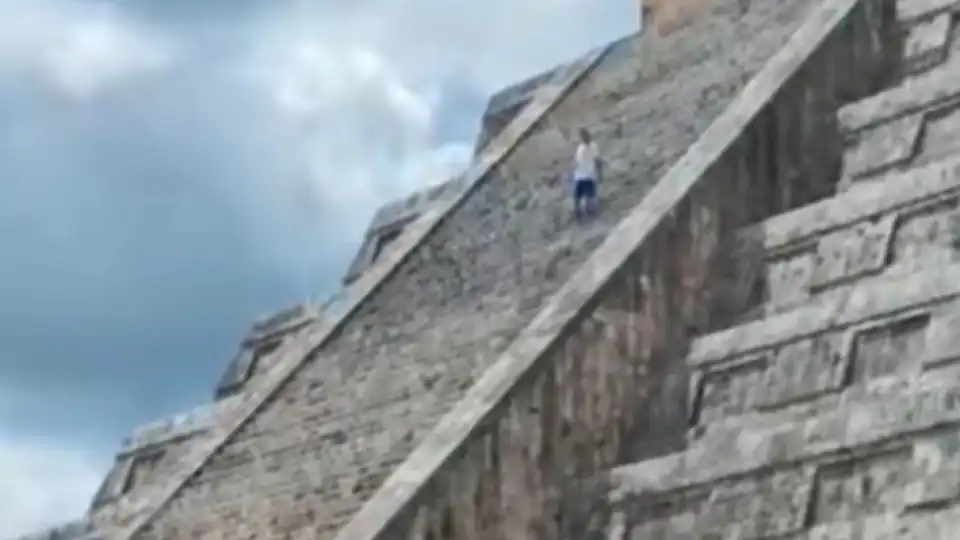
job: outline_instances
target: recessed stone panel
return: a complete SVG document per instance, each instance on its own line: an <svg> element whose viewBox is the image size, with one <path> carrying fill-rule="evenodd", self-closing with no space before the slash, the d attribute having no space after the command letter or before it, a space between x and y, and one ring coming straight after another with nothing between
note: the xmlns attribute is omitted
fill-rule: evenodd
<svg viewBox="0 0 960 540"><path fill-rule="evenodd" d="M952 13L942 13L932 19L918 23L909 29L904 44L904 66L906 71L911 72L919 71L941 62L945 59L950 42L952 22Z"/></svg>
<svg viewBox="0 0 960 540"><path fill-rule="evenodd" d="M897 217L895 214L888 214L873 222L865 222L823 237L818 246L810 287L820 288L881 271L887 263L890 243Z"/></svg>
<svg viewBox="0 0 960 540"><path fill-rule="evenodd" d="M767 274L766 279L768 299L766 309L767 315L775 313L802 302L809 298L809 284L813 274L814 266L815 250L816 246L774 256L767 263Z"/></svg>
<svg viewBox="0 0 960 540"><path fill-rule="evenodd" d="M953 302L934 317L932 319L926 335L926 341L923 355L920 363L924 370L936 369L948 365L955 365L960 358L960 308L960 304Z"/></svg>
<svg viewBox="0 0 960 540"><path fill-rule="evenodd" d="M939 432L921 438L913 445L913 460L919 474L919 478L907 487L905 497L905 510L924 510L942 507L956 503L960 496L960 465L957 460L960 456L960 434L955 429L945 433Z"/></svg>
<svg viewBox="0 0 960 540"><path fill-rule="evenodd" d="M692 409L692 424L706 424L722 418L739 414L753 408L758 395L758 389L763 382L768 362L766 355L758 355L747 358L732 365L714 368L708 371L697 373L694 377L695 387L691 393L695 398Z"/></svg>
<svg viewBox="0 0 960 540"><path fill-rule="evenodd" d="M923 267L935 267L953 262L957 252L955 246L960 238L960 223L956 197L951 197L902 214L898 221L890 249L891 266L904 273L918 270Z"/></svg>
<svg viewBox="0 0 960 540"><path fill-rule="evenodd" d="M955 467L944 469L915 481L906 487L904 498L904 507L906 511L918 511L942 508L955 503L960 497L960 471Z"/></svg>
<svg viewBox="0 0 960 540"><path fill-rule="evenodd" d="M627 514L633 517L628 538L659 538L675 540L694 540L708 538L736 538L742 540L755 540L780 537L802 531L808 518L814 483L812 474L805 469L788 469L772 473L765 471L740 479L721 481L714 484L676 493L657 494L629 504Z"/></svg>
<svg viewBox="0 0 960 540"><path fill-rule="evenodd" d="M848 333L825 334L783 345L777 350L770 368L765 374L760 395L757 399L758 406L762 408L774 408L798 401L815 398L825 393L841 389L844 384L850 356L851 339Z"/></svg>
<svg viewBox="0 0 960 540"><path fill-rule="evenodd" d="M813 505L812 521L817 524L850 520L866 514L901 509L904 505L905 487L917 478L916 468L911 457L910 446L906 446L857 458L851 458L821 466L817 474L816 500Z"/></svg>
<svg viewBox="0 0 960 540"><path fill-rule="evenodd" d="M955 156L960 155L960 102L926 113L924 127L919 152L913 163L918 164L941 161Z"/></svg>
<svg viewBox="0 0 960 540"><path fill-rule="evenodd" d="M801 531L804 527L807 517L813 485L812 476L801 470L788 470L746 479L729 485L721 485L714 489L709 500L697 518L696 529L699 538L736 538L746 540L779 537Z"/></svg>
<svg viewBox="0 0 960 540"><path fill-rule="evenodd" d="M628 513L633 519L630 528L631 538L676 538L686 540L695 538L697 517L700 513L710 494L709 489L700 488L692 490L684 490L677 493L659 494L633 501L628 506Z"/></svg>
<svg viewBox="0 0 960 540"><path fill-rule="evenodd" d="M855 334L852 365L852 384L862 383L870 379L882 376L913 367L919 369L919 361L925 347L930 316L924 312L858 330Z"/></svg>
<svg viewBox="0 0 960 540"><path fill-rule="evenodd" d="M923 114L913 114L861 132L844 154L844 176L851 179L858 179L880 173L909 162L916 152L924 121Z"/></svg>

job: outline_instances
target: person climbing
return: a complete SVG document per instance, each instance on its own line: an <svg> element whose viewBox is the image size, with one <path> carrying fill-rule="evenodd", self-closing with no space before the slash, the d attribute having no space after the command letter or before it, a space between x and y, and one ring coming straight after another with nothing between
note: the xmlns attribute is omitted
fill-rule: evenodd
<svg viewBox="0 0 960 540"><path fill-rule="evenodd" d="M597 187L600 177L602 163L596 145L587 129L581 127L579 131L580 142L576 148L573 181L574 212L575 218L579 221L585 216L594 215L597 209Z"/></svg>

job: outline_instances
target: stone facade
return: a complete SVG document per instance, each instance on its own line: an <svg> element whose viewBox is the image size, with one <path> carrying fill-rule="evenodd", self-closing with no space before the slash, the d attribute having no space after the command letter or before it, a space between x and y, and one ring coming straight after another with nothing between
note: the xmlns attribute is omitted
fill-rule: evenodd
<svg viewBox="0 0 960 540"><path fill-rule="evenodd" d="M799 2L759 2L744 16L736 3L717 3L710 19L658 42L645 43L640 37L620 43L554 106L507 156L488 173L427 237L262 408L237 430L139 533L137 538L333 537L383 482L491 366L599 244L731 100L736 93L805 18L809 5ZM563 178L574 143L571 135L577 126L590 126L611 165L604 181L605 207L597 222L578 228L571 220ZM639 60L640 47L656 49ZM218 500L213 508L203 502Z"/></svg>
<svg viewBox="0 0 960 540"><path fill-rule="evenodd" d="M898 2L898 21L905 44L897 75L880 91L842 107L836 116L845 140L843 175L836 196L769 219L742 232L740 242L762 245L764 304L751 319L733 327L694 338L685 357L689 390L687 447L658 458L617 467L593 480L607 488L607 505L593 515L607 538L783 538L868 540L881 538L954 539L960 518L955 505L960 498L957 468L959 342L956 337L960 294L960 148L955 133L960 127L960 81L957 77L957 5L913 0Z"/></svg>
<svg viewBox="0 0 960 540"><path fill-rule="evenodd" d="M844 150L837 122L820 121L848 97L872 91L883 69L885 22L879 14L853 2L824 5L795 37L792 47L771 60L753 82L752 88L729 108L621 224L517 341L382 489L337 537L343 540L383 538L585 538L586 531L606 528L612 510L603 506L603 471L620 463L682 450L688 445L690 408L698 403L698 386L690 390L694 373L678 359L688 355L692 336L733 326L764 303L763 276L764 247L755 234L740 229L751 222L821 198L838 179ZM860 59L860 71L847 67L851 55ZM744 378L753 374L746 363Z"/></svg>
<svg viewBox="0 0 960 540"><path fill-rule="evenodd" d="M941 0L715 0L648 4L658 32L628 37L492 98L476 161L460 178L381 210L335 302L298 307L256 324L220 384L214 405L139 429L125 445L88 518L65 538L178 539L490 540L507 538L810 539L948 538L959 492L956 367L960 343L953 335L960 320L960 145L957 4ZM563 179L579 126L591 129L609 166L601 185L602 213L589 224L572 223Z"/></svg>

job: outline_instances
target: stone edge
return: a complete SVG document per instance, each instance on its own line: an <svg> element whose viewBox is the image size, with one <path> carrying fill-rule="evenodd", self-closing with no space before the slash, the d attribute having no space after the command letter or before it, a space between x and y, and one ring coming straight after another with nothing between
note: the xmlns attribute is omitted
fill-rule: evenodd
<svg viewBox="0 0 960 540"><path fill-rule="evenodd" d="M944 63L938 65L932 70L916 76L905 85L897 86L856 102L845 105L838 110L837 119L842 131L847 134L855 134L908 115L919 113L926 109L943 105L955 101L960 90L960 72L957 68L960 61L951 57ZM947 87L951 91L943 91ZM955 9L960 9L959 3Z"/></svg>
<svg viewBox="0 0 960 540"><path fill-rule="evenodd" d="M492 141L486 147L486 151L473 163L465 174L467 183L452 200L437 205L426 212L410 226L410 234L398 240L404 243L380 264L372 268L352 285L344 300L336 300L345 305L343 310L330 309L335 319L323 321L313 333L305 336L306 344L290 352L268 375L269 379L251 396L250 406L198 452L199 458L183 469L183 474L174 479L171 486L165 489L157 502L151 509L114 537L118 540L129 540L144 528L192 477L197 474L218 449L241 427L246 423L307 359L312 351L321 346L334 331L345 323L362 302L375 292L418 246L422 244L450 213L461 205L492 169L498 165L542 118L585 76L601 61L610 46L603 46L592 51L580 59L580 65L572 70L565 81L546 85L538 90L530 104Z"/></svg>
<svg viewBox="0 0 960 540"><path fill-rule="evenodd" d="M914 308L943 302L960 296L960 264L951 264L908 274L904 276L879 277L856 284L844 289L844 293L833 299L811 303L793 310L698 337L691 344L685 363L690 368L701 369L785 343L814 336L832 330L838 330L867 321L906 312Z"/></svg>
<svg viewBox="0 0 960 540"><path fill-rule="evenodd" d="M628 497L659 493L664 494L738 477L786 464L796 464L844 451L854 452L859 448L901 436L905 437L937 428L951 428L960 425L960 410L939 410L935 408L910 406L924 402L936 404L944 394L956 394L960 389L954 380L947 380L931 375L904 387L893 387L842 405L817 417L791 420L774 428L742 432L738 437L728 440L740 451L730 453L726 459L718 459L718 447L705 444L654 459L619 466L599 475L609 485L608 502L618 504ZM882 415L892 410L905 411L899 415ZM778 440L791 440L794 444L776 444ZM867 421L871 417L879 419L874 422Z"/></svg>
<svg viewBox="0 0 960 540"><path fill-rule="evenodd" d="M750 81L735 100L706 130L639 205L611 232L604 243L551 300L494 365L490 367L468 393L384 483L376 493L338 534L334 540L375 540L403 509L414 503L415 497L441 467L456 455L459 449L508 393L562 335L584 306L643 243L659 224L716 162L782 87L858 4L859 0L827 0L818 6L790 39Z"/></svg>
<svg viewBox="0 0 960 540"><path fill-rule="evenodd" d="M953 156L914 168L890 174L877 181L857 186L837 196L772 217L758 224L746 228L737 236L742 239L761 238L767 250L776 250L873 217L953 195L960 187L960 157Z"/></svg>

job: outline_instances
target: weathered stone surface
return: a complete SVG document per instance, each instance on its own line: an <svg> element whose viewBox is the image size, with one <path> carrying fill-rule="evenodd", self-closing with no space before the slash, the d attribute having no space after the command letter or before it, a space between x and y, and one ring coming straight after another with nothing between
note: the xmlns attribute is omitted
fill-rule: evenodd
<svg viewBox="0 0 960 540"><path fill-rule="evenodd" d="M252 354L298 314L263 323L227 379L239 393L213 409L141 429L123 451L88 526L124 538L316 538L365 539L608 538L876 538L903 529L934 534L957 497L958 410L960 271L956 264L960 164L951 155L958 127L943 66L953 5L901 0L906 70L930 72L903 79L901 85L833 114L844 101L878 90L890 65L891 5L861 0L828 0L780 51L811 5L798 0L757 3L721 0L684 11L661 40L626 39L569 91L548 80L526 98L450 194L423 210L325 311L328 316L300 327L270 355ZM603 185L603 214L589 226L570 227L562 181L577 126L591 127L609 164ZM830 194L842 170L854 183L839 197L770 218ZM621 462L649 459L606 475L596 475ZM778 49L778 55L752 83L746 81ZM843 151L838 123L854 144ZM588 59L560 71L570 73L593 63ZM879 522L864 515L899 515ZM938 515L920 526L919 514Z"/></svg>
<svg viewBox="0 0 960 540"><path fill-rule="evenodd" d="M826 457L841 455L857 458L885 448L901 448L909 445L917 477L938 470L937 463L949 464L956 451L955 446L947 455L931 455L931 448L956 439L960 430L960 386L955 379L945 379L939 373L929 373L913 379L904 379L904 384L886 387L870 393L850 394L857 399L843 401L814 418L789 419L774 428L747 429L735 424L718 425L715 431L685 451L612 470L611 501L625 501L633 497L685 489L784 465L820 464ZM943 429L931 431L935 426Z"/></svg>
<svg viewBox="0 0 960 540"><path fill-rule="evenodd" d="M878 173L908 162L915 155L924 123L924 116L920 114L912 114L858 133L858 139L849 149L845 159L845 176L855 179Z"/></svg>
<svg viewBox="0 0 960 540"><path fill-rule="evenodd" d="M744 243L762 242L765 249L773 252L790 249L794 246L803 244L829 231L850 226L882 214L894 212L910 213L912 208L919 208L960 194L960 156L953 156L934 163L904 171L889 174L872 183L859 185L853 190L770 218L741 232Z"/></svg>
<svg viewBox="0 0 960 540"><path fill-rule="evenodd" d="M559 504L548 495L576 485L577 477L601 467L620 452L654 453L671 448L659 437L676 437L685 427L682 373L672 372L653 359L671 355L692 329L725 324L722 310L747 301L748 291L731 291L728 280L714 281L700 273L710 266L717 280L730 268L716 258L725 235L719 223L728 226L751 219L736 194L748 194L766 178L765 160L780 154L775 146L769 155L746 154L757 149L748 143L730 150L730 160L714 164L696 196L686 200L680 191L701 158L731 147L719 140L733 124L752 117L740 109L721 119L677 167L621 225L623 233L613 234L564 292L573 300L556 299L558 309L588 300L589 308L571 322L570 332L555 344L531 334L537 348L523 347L521 356L510 352L528 337L522 338L433 433L383 488L381 492L340 534L342 538L451 538L556 537L570 523L546 519ZM805 91L785 92L781 107L773 106L751 124L748 140L756 141L779 127L776 120L789 121L783 111L804 115L797 99L816 91L814 85ZM598 337L580 337L591 328L591 312L608 322L633 321L638 329L608 346ZM590 365L625 382L641 373L651 378L649 384L636 380L630 397L579 371ZM603 424L609 406L611 412L647 409L649 417L638 425L629 417ZM472 505L461 502L462 486L489 486L489 496ZM656 229L632 258L620 253L636 248L625 239ZM399 497L413 497L421 485L427 492L419 506L401 506ZM742 96L741 107L766 103L757 85L758 94ZM563 437L563 423L555 427L549 423L573 413L567 435ZM604 289L591 299L583 294L590 282ZM785 516L772 519L773 527L788 527L792 521ZM655 221L659 208L675 210L660 223ZM543 346L552 353L545 358L533 354ZM752 176L758 184L731 185L735 178L745 183ZM637 282L641 285L643 304L635 299ZM439 461L437 455L442 448L451 461ZM599 425L617 425L616 432L601 430ZM783 148L795 148L801 141L783 142ZM509 473L498 464L510 458ZM784 166L784 184L793 174ZM443 529L443 522L455 524L456 530ZM413 484L415 478L431 479L429 483ZM787 195L775 192L771 202ZM630 343L639 344L640 351L630 349ZM622 265L617 273L604 270ZM581 357L584 367L573 368ZM559 398L570 391L572 398ZM617 339L613 332L602 334Z"/></svg>
<svg viewBox="0 0 960 540"><path fill-rule="evenodd" d="M498 169L495 176L482 183L370 299L306 367L221 450L155 522L155 535L201 537L237 523L228 517L242 507L248 525L263 534L305 533L327 536L377 487L382 479L464 392L536 313L538 308L579 266L607 231L622 217L719 112L766 58L781 45L802 19L806 2L763 2L751 7L745 16L721 2L715 10L718 19L695 41L681 34L661 46L659 58L640 71L622 62L609 71L602 66L572 92ZM601 218L580 233L571 233L563 186L556 181L569 162L572 143L565 131L581 125L591 126L610 165L602 193L605 207ZM458 321L457 327L472 329L472 335L429 338L429 328L444 320ZM331 370L342 372L343 385L317 384ZM203 508L199 501L213 493L224 503L216 510ZM318 473L308 473L291 456L319 463ZM337 421L336 411L348 402L357 415ZM407 395L395 391L397 381L412 380ZM433 381L416 382L420 372L433 374ZM256 492L256 504L239 494ZM459 367L460 359L469 360L470 371ZM747 36L754 39L750 46L740 45Z"/></svg>
<svg viewBox="0 0 960 540"><path fill-rule="evenodd" d="M727 511L724 493L733 490L752 508L770 507L770 511L792 516L800 538L836 538L837 532L881 515L907 526L916 526L919 519L936 522L931 513L950 509L960 495L955 459L960 451L960 387L956 379L945 380L938 374L929 374L904 385L892 386L841 404L817 418L788 422L776 428L753 432L729 429L701 442L685 452L614 470L609 479L613 509L617 538L627 538L657 529L662 538L700 538L713 530L700 516ZM738 517L728 512L721 537L766 538L755 531L762 521L749 513ZM650 519L649 508L673 507L672 515ZM797 480L777 485L771 480L791 477ZM868 535L851 538L878 538Z"/></svg>
<svg viewBox="0 0 960 540"><path fill-rule="evenodd" d="M953 21L953 13L944 12L926 21L919 23L908 30L904 47L904 71L908 73L921 71L939 63L946 59L952 35Z"/></svg>
<svg viewBox="0 0 960 540"><path fill-rule="evenodd" d="M741 243L762 241L766 254L767 317L695 339L687 356L692 391L690 449L676 454L616 469L604 483L613 486L608 506L595 512L606 517L608 538L754 538L783 537L816 539L951 538L947 524L958 525L955 506L960 499L960 473L955 463L960 454L960 340L956 337L960 316L960 289L948 284L960 279L956 258L958 164L955 147L945 144L947 129L925 135L925 146L940 148L914 160L928 164L855 186L834 198L778 216L741 233ZM762 508L776 500L800 494L796 529L756 532L765 519L728 509L721 494L735 484L750 509ZM889 137L915 138L916 126L898 113L855 129L886 130ZM790 472L810 482L771 490L760 487L765 479ZM848 152L845 170L883 161ZM728 516L720 531L698 517L715 512ZM917 79L908 79L879 96L906 95ZM917 19L919 11L948 9L929 4L913 6L900 20ZM816 274L824 251L838 254L824 273ZM924 115L950 115L949 108L927 104ZM650 515L649 508L673 508L669 516ZM790 502L780 502L770 512L791 512ZM756 487L740 488L750 478ZM864 100L872 108L877 99Z"/></svg>
<svg viewBox="0 0 960 540"><path fill-rule="evenodd" d="M934 16L941 13L957 11L960 6L956 0L897 0L897 14L898 20L904 23L914 23L919 20L928 17Z"/></svg>
<svg viewBox="0 0 960 540"><path fill-rule="evenodd" d="M948 61L932 70L912 79L908 79L904 84L842 108L838 114L839 121L846 132L852 133L903 116L940 106L960 98L960 56L952 55Z"/></svg>
<svg viewBox="0 0 960 540"><path fill-rule="evenodd" d="M875 279L849 288L831 300L825 300L782 314L699 338L693 342L687 361L693 368L690 385L694 398L690 407L693 424L702 425L749 413L780 410L802 401L821 400L855 385L895 373L916 372L953 358L960 349L945 329L958 320L955 302L960 292L951 282L960 278L960 267L955 266L912 273L906 278ZM894 288L912 292L904 296L886 295ZM834 400L825 400L821 407L829 409ZM927 289L923 285L939 283Z"/></svg>
<svg viewBox="0 0 960 540"><path fill-rule="evenodd" d="M753 277L764 290L765 312L770 316L837 293L832 292L840 285L875 275L905 275L915 271L951 264L958 259L958 202L960 198L960 159L952 157L899 173L891 174L824 201L776 216L743 232L738 242L742 245L762 242L766 261L762 272Z"/></svg>
<svg viewBox="0 0 960 540"><path fill-rule="evenodd" d="M197 433L210 430L221 422L223 417L228 415L242 406L244 396L239 395L228 398L175 415L171 417L160 419L150 423L138 426L124 443L121 449L121 453L131 453L143 448L159 445L171 440L187 437Z"/></svg>
<svg viewBox="0 0 960 540"><path fill-rule="evenodd" d="M811 303L787 312L703 336L693 341L686 361L689 366L698 368L724 361L737 356L751 354L759 349L822 333L834 328L847 327L858 323L897 315L918 306L947 303L960 294L960 286L954 284L960 277L957 265L912 273L906 276L874 280L855 285L828 299Z"/></svg>
<svg viewBox="0 0 960 540"><path fill-rule="evenodd" d="M819 240L814 258L810 287L821 288L881 271L886 264L889 257L889 249L896 222L896 214L889 214L875 221L858 224L850 228L829 234Z"/></svg>

